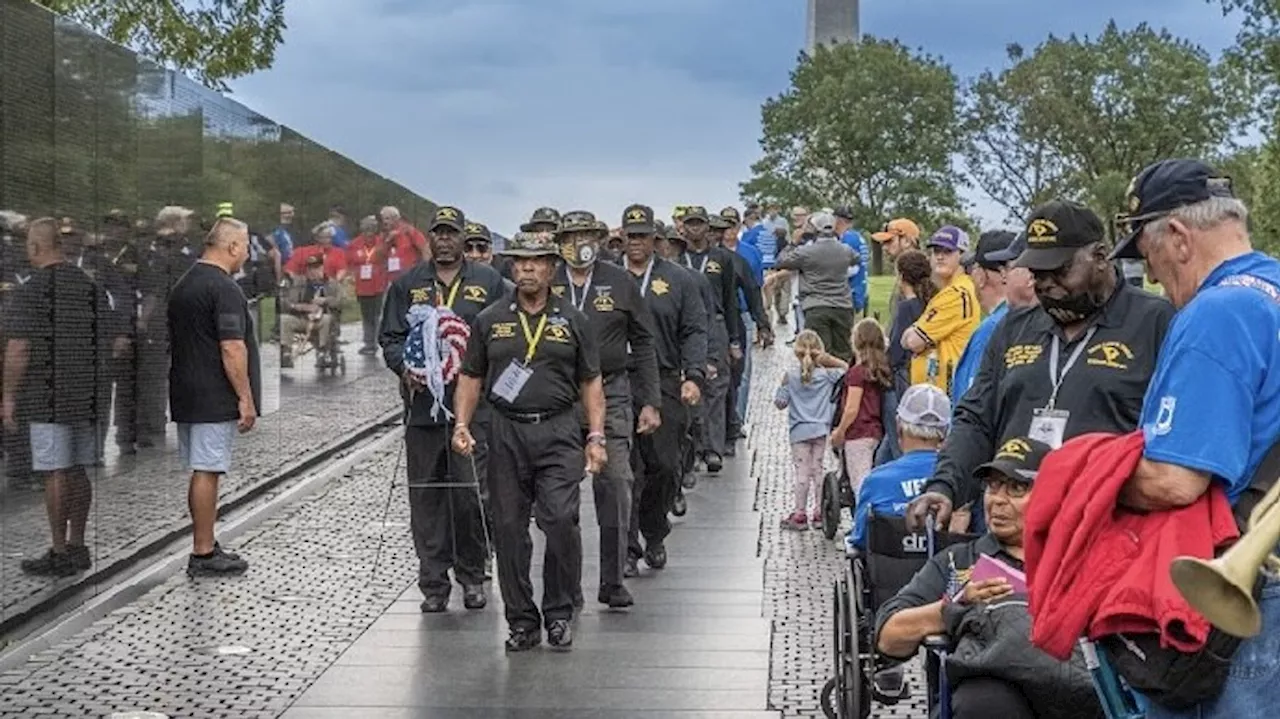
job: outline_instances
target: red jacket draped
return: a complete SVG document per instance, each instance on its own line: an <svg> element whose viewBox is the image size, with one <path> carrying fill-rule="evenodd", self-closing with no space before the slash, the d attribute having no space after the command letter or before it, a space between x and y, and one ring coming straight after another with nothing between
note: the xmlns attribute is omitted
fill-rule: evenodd
<svg viewBox="0 0 1280 719"><path fill-rule="evenodd" d="M1161 646L1191 653L1203 647L1210 629L1208 621L1188 605L1171 581L1170 564L1177 555L1211 558L1216 549L1235 540L1239 532L1223 489L1216 483L1192 505L1174 510L1141 514L1118 507L1118 493L1139 464L1144 446L1141 430L1125 435L1094 433L1075 437L1043 459L1024 518L1024 542L1033 643L1051 656L1066 660L1079 637L1086 632L1091 639L1118 633L1161 633Z"/></svg>

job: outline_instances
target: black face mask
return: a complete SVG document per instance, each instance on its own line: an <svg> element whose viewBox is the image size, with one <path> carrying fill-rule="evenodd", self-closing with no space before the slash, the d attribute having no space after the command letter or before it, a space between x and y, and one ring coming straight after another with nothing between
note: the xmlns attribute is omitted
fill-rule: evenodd
<svg viewBox="0 0 1280 719"><path fill-rule="evenodd" d="M1038 296L1040 303L1043 308L1057 324L1065 326L1083 321L1097 314L1106 303L1106 298L1097 297L1094 291L1090 290L1077 295L1070 295L1060 298L1053 298L1046 296Z"/></svg>

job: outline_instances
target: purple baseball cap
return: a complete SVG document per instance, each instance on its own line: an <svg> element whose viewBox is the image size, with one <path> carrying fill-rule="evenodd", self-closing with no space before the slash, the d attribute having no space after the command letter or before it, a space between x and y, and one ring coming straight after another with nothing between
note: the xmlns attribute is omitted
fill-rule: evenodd
<svg viewBox="0 0 1280 719"><path fill-rule="evenodd" d="M968 234L960 228L948 225L940 228L932 235L926 244L926 247L938 247L957 252L968 252L970 245L970 240Z"/></svg>

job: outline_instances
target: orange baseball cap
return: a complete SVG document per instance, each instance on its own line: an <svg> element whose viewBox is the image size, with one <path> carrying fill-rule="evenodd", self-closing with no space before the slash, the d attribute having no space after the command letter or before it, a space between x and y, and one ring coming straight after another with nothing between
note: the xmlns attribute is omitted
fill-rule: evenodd
<svg viewBox="0 0 1280 719"><path fill-rule="evenodd" d="M881 232L871 234L872 239L879 242L885 242L895 238L903 238L917 242L921 234L920 228L914 221L904 218L896 218L886 224Z"/></svg>

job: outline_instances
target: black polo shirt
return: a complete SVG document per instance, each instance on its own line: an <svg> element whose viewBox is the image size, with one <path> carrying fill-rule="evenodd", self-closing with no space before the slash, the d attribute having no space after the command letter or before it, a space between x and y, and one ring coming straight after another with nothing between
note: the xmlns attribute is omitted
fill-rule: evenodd
<svg viewBox="0 0 1280 719"><path fill-rule="evenodd" d="M615 265L598 261L593 265L584 287L571 283L568 266L562 263L552 284L551 291L557 298L568 301L586 316L595 333L599 349L600 371L607 378L629 370L632 394L647 406L660 407L660 402L653 319L636 283L629 278L626 271Z"/></svg>
<svg viewBox="0 0 1280 719"><path fill-rule="evenodd" d="M379 341L387 367L400 376L404 370L404 347L409 331L407 316L410 308L415 305L447 306L472 326L473 342L475 335L475 321L482 310L502 300L507 291L500 274L491 267L464 260L452 284L446 285L440 279L434 262L417 263L391 283L385 295L379 335ZM423 388L417 394L407 416L408 424L415 426L435 426L447 423L445 415L433 419L430 411L434 403L429 391ZM452 410L455 383L446 386L445 405ZM407 388L401 383L400 391L407 407L409 399ZM482 402L477 409L477 422L485 408Z"/></svg>
<svg viewBox="0 0 1280 719"><path fill-rule="evenodd" d="M981 554L997 559L1015 569L1023 571L1023 562L1007 553L994 535L988 533L970 542L952 545L935 553L904 587L879 607L875 622L875 634L877 638L884 625L891 616L903 610L921 607L939 601L948 592L962 588L969 578L972 568Z"/></svg>
<svg viewBox="0 0 1280 719"><path fill-rule="evenodd" d="M644 270L638 273L631 269L623 270L630 273L652 316L656 333L656 352L659 371L666 373L682 372L685 378L702 386L707 360L708 317L700 295L701 291L694 276L687 270L660 258L655 254L652 258L652 267L646 279Z"/></svg>
<svg viewBox="0 0 1280 719"><path fill-rule="evenodd" d="M978 486L972 475L977 466L992 459L996 448L1012 437L1027 436L1034 411L1047 406L1051 394L1050 361L1052 338L1059 337L1059 374L1079 345L1087 339L1087 345L1062 380L1055 407L1069 412L1064 439L1092 432L1127 433L1137 428L1146 389L1174 309L1167 300L1117 280L1117 288L1094 323L1096 329L1090 337L1087 329L1071 341L1040 306L1011 311L994 331L985 351L975 381L954 410L952 428L939 455L935 474L927 489L950 495L958 505L978 497Z"/></svg>
<svg viewBox="0 0 1280 719"><path fill-rule="evenodd" d="M728 315L737 313L737 284L732 254L723 247L711 246L704 252L698 252L690 246L682 259L682 264L689 269L703 273L711 284L713 290L714 308L708 308L714 322L714 314ZM725 322L730 344L741 344L740 317L738 322Z"/></svg>
<svg viewBox="0 0 1280 719"><path fill-rule="evenodd" d="M463 361L462 372L470 377L483 378L486 394L491 404L500 412L529 413L556 413L569 410L580 400L580 384L600 376L599 353L595 335L586 317L567 301L551 295L542 311L533 315L525 314L512 299L494 305L480 313L473 326L473 334ZM528 365L532 374L512 403L492 393L495 384L513 362L525 363L531 343L526 335L526 328L535 339L533 356ZM540 336L537 331L544 317L546 321Z"/></svg>

